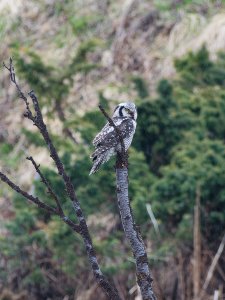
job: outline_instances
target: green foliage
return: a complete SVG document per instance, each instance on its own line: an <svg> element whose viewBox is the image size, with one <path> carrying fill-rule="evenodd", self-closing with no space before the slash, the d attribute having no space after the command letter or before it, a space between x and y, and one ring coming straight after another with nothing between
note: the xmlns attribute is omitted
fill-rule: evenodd
<svg viewBox="0 0 225 300"><path fill-rule="evenodd" d="M69 23L75 36L79 36L81 37L90 30L91 30L92 26L93 28L97 22L101 22L103 20L103 16L101 15L95 15L95 14L79 16L77 14L75 15L71 15L69 18Z"/></svg>
<svg viewBox="0 0 225 300"><path fill-rule="evenodd" d="M181 83L183 88L191 89L195 86L214 85L223 85L225 82L225 71L221 66L216 63L215 64L210 61L208 52L205 46L200 49L200 51L195 54L193 53L189 53L186 58L182 59L175 60L175 66L180 75L181 79Z"/></svg>
<svg viewBox="0 0 225 300"><path fill-rule="evenodd" d="M1 151L1 156L9 155L9 153L13 150L13 146L7 143L3 143L5 144L1 144L0 153Z"/></svg>
<svg viewBox="0 0 225 300"><path fill-rule="evenodd" d="M54 105L54 101L60 99L68 93L69 89L68 85L64 81L60 71L59 73L53 66L45 65L41 59L37 54L27 50L26 56L26 60L18 51L14 51L14 55L17 69L20 74L36 92L40 99L41 103L44 103L43 98L46 102L47 97L49 104Z"/></svg>
<svg viewBox="0 0 225 300"><path fill-rule="evenodd" d="M74 16L70 17L69 21L72 27L72 29L74 33L75 34L79 34L87 30L87 29L89 25L89 16L83 16L81 17Z"/></svg>
<svg viewBox="0 0 225 300"><path fill-rule="evenodd" d="M1 41L3 37L4 37L6 29L6 17L4 15L0 15L0 39Z"/></svg>
<svg viewBox="0 0 225 300"><path fill-rule="evenodd" d="M174 1L170 0L154 0L154 4L156 8L160 11L167 13L172 9L175 10L180 10L180 9L193 12L199 11L199 8L200 10L203 4L204 6L205 4L206 8L213 7L214 4L215 6L215 1L199 0L184 0L174 3Z"/></svg>
<svg viewBox="0 0 225 300"><path fill-rule="evenodd" d="M44 140L43 139L38 132L32 132L26 129L27 128L22 128L21 132L26 136L27 141L31 144L35 145L37 147L41 147L45 146Z"/></svg>
<svg viewBox="0 0 225 300"><path fill-rule="evenodd" d="M7 167L16 168L21 157L21 151L17 151L19 152L16 154L14 152L14 148L12 144L6 143L1 143L0 148L0 155L1 159Z"/></svg>
<svg viewBox="0 0 225 300"><path fill-rule="evenodd" d="M19 74L35 91L39 97L41 104L48 108L50 112L55 109L58 103L62 103L64 99L68 96L71 87L73 83L73 77L75 74L80 72L86 74L96 67L97 65L89 62L87 56L88 53L94 50L97 46L101 45L100 41L96 39L91 39L81 43L70 63L63 70L44 63L39 55L25 48L22 52L18 44L11 45L13 49L13 55L16 63L16 67Z"/></svg>
<svg viewBox="0 0 225 300"><path fill-rule="evenodd" d="M23 201L23 208L21 205L21 209L17 210L19 213L15 217L15 218L7 222L7 226L6 226L8 233L6 238L1 238L0 249L2 255L9 258L9 262L7 266L6 270L8 274L13 274L17 269L21 269L21 274L22 284L25 288L29 285L34 287L37 283L41 286L42 284L46 285L46 280L44 284L44 278L40 282L41 276L41 270L38 264L38 257L40 258L43 252L47 245L46 237L43 231L38 230L36 217L32 213L32 209L31 211L25 206ZM0 278L3 279L4 277L4 273L0 272Z"/></svg>
<svg viewBox="0 0 225 300"><path fill-rule="evenodd" d="M157 173L160 166L168 162L170 157L170 150L178 141L181 137L177 134L178 128L186 128L189 124L184 122L184 121L176 111L177 103L173 99L171 94L172 92L172 87L165 79L158 84L159 99L151 101L147 100L142 102L138 107L138 113L139 117L137 129L137 133L135 139L135 147L145 153L146 158L150 165L151 169L154 173Z"/></svg>
<svg viewBox="0 0 225 300"><path fill-rule="evenodd" d="M148 97L149 95L148 88L145 82L141 77L137 76L136 76L132 78L132 80L135 86L135 88L137 91L139 98L143 99Z"/></svg>
<svg viewBox="0 0 225 300"><path fill-rule="evenodd" d="M160 82L158 88L159 98L155 100L147 100L139 104L139 119L135 143L136 148L143 151L151 170L156 176L150 189L150 197L153 210L161 225L167 223L165 231L172 232L176 231L175 238L190 241L192 237L192 219L197 185L200 184L201 188L202 221L204 225L202 230L205 237L215 236L220 238L225 221L223 212L225 208L223 183L225 179L223 173L223 163L225 156L224 135L225 125L224 70L225 57L220 54L218 61L214 63L210 61L207 50L204 46L197 54L190 53L185 57L175 62L178 74L174 83L164 80Z"/></svg>
<svg viewBox="0 0 225 300"><path fill-rule="evenodd" d="M88 262L83 255L85 252L81 237L75 234L70 229L67 225L60 222L58 218L53 218L49 224L48 229L48 235L49 245L50 249L54 249L53 254L53 260L58 263L60 260L61 269L67 274L72 276L76 270L82 270L88 266Z"/></svg>

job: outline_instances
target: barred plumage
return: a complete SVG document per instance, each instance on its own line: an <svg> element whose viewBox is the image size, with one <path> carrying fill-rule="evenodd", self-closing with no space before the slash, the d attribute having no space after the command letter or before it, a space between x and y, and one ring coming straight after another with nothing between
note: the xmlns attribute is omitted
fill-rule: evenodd
<svg viewBox="0 0 225 300"><path fill-rule="evenodd" d="M121 146L118 135L117 135L113 126L110 126L108 122L94 139L93 143L95 150L91 157L93 161L93 165L89 175L93 174L99 169L101 165L109 160L111 156L116 154L116 152L121 151ZM125 151L127 151L132 141L136 126L137 113L136 108L134 103L127 102L129 103L121 103L115 108L114 113L112 119L114 123L120 131L124 140Z"/></svg>

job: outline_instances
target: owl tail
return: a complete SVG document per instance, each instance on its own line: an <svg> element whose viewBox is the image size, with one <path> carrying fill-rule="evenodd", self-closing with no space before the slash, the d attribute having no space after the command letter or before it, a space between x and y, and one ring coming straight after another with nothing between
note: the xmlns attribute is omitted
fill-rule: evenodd
<svg viewBox="0 0 225 300"><path fill-rule="evenodd" d="M91 170L89 174L90 175L98 171L98 170L103 163L106 162L106 155L101 155L97 157L96 155L93 159L93 165Z"/></svg>

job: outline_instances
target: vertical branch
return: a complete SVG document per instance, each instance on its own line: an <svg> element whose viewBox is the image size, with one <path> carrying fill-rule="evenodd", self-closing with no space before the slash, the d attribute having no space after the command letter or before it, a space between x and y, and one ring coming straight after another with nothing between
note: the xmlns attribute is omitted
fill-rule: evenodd
<svg viewBox="0 0 225 300"><path fill-rule="evenodd" d="M130 205L128 194L128 171L126 167L120 169L116 168L117 188L117 195L118 203L121 219L126 237L130 243L135 260L136 264L136 268L137 282L140 287L143 300L155 300L156 298L152 289L152 279L149 267L148 262L145 246L141 236L136 226L134 221L133 216Z"/></svg>
<svg viewBox="0 0 225 300"><path fill-rule="evenodd" d="M117 195L118 205L120 213L122 223L126 238L127 238L131 246L136 265L136 269L137 281L140 288L143 300L156 300L152 287L152 282L153 280L151 276L147 255L144 243L140 233L136 226L130 204L128 193L128 157L125 151L124 142L120 131L113 121L108 115L105 111L101 105L99 107L101 111L108 121L110 125L114 127L116 133L117 133L121 146L121 152L117 153L116 171L117 189Z"/></svg>
<svg viewBox="0 0 225 300"><path fill-rule="evenodd" d="M194 255L193 274L193 281L194 295L194 299L198 299L200 291L201 270L201 241L200 222L200 189L199 185L197 185L196 192L196 198L194 210L194 237Z"/></svg>

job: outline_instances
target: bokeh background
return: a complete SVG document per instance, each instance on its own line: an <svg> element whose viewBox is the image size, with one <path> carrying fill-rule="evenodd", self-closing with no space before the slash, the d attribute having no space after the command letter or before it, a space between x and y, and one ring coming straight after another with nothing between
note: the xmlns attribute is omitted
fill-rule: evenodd
<svg viewBox="0 0 225 300"><path fill-rule="evenodd" d="M141 299L136 285L135 266L129 246L124 237L116 203L114 164L113 159L92 177L88 176L91 165L89 156L93 149L91 143L94 136L106 121L97 108L100 102L109 113L117 103L134 100L138 108L138 125L130 152L129 182L131 203L137 223L144 237L154 280L153 287L159 299L184 300L199 299L199 293L204 292L204 299L224 299L225 289L225 256L222 252L206 287L205 283L209 268L221 242L225 231L225 5L224 1L188 0L131 0L127 1L93 0L1 0L0 5L0 60L7 62L11 55L14 60L18 79L24 91L35 90L54 142L73 182L88 222L101 267L118 289L122 299ZM64 223L35 207L0 183L0 300L40 299L89 300L105 299L101 291L96 285L88 264L82 241ZM70 202L42 139L34 126L23 117L24 107L9 79L8 71L1 67L0 78L0 167L5 173L25 190L37 195L47 203L53 203L32 167L26 159L26 155L32 155L41 166L44 173L60 196L65 210L75 220Z"/></svg>

